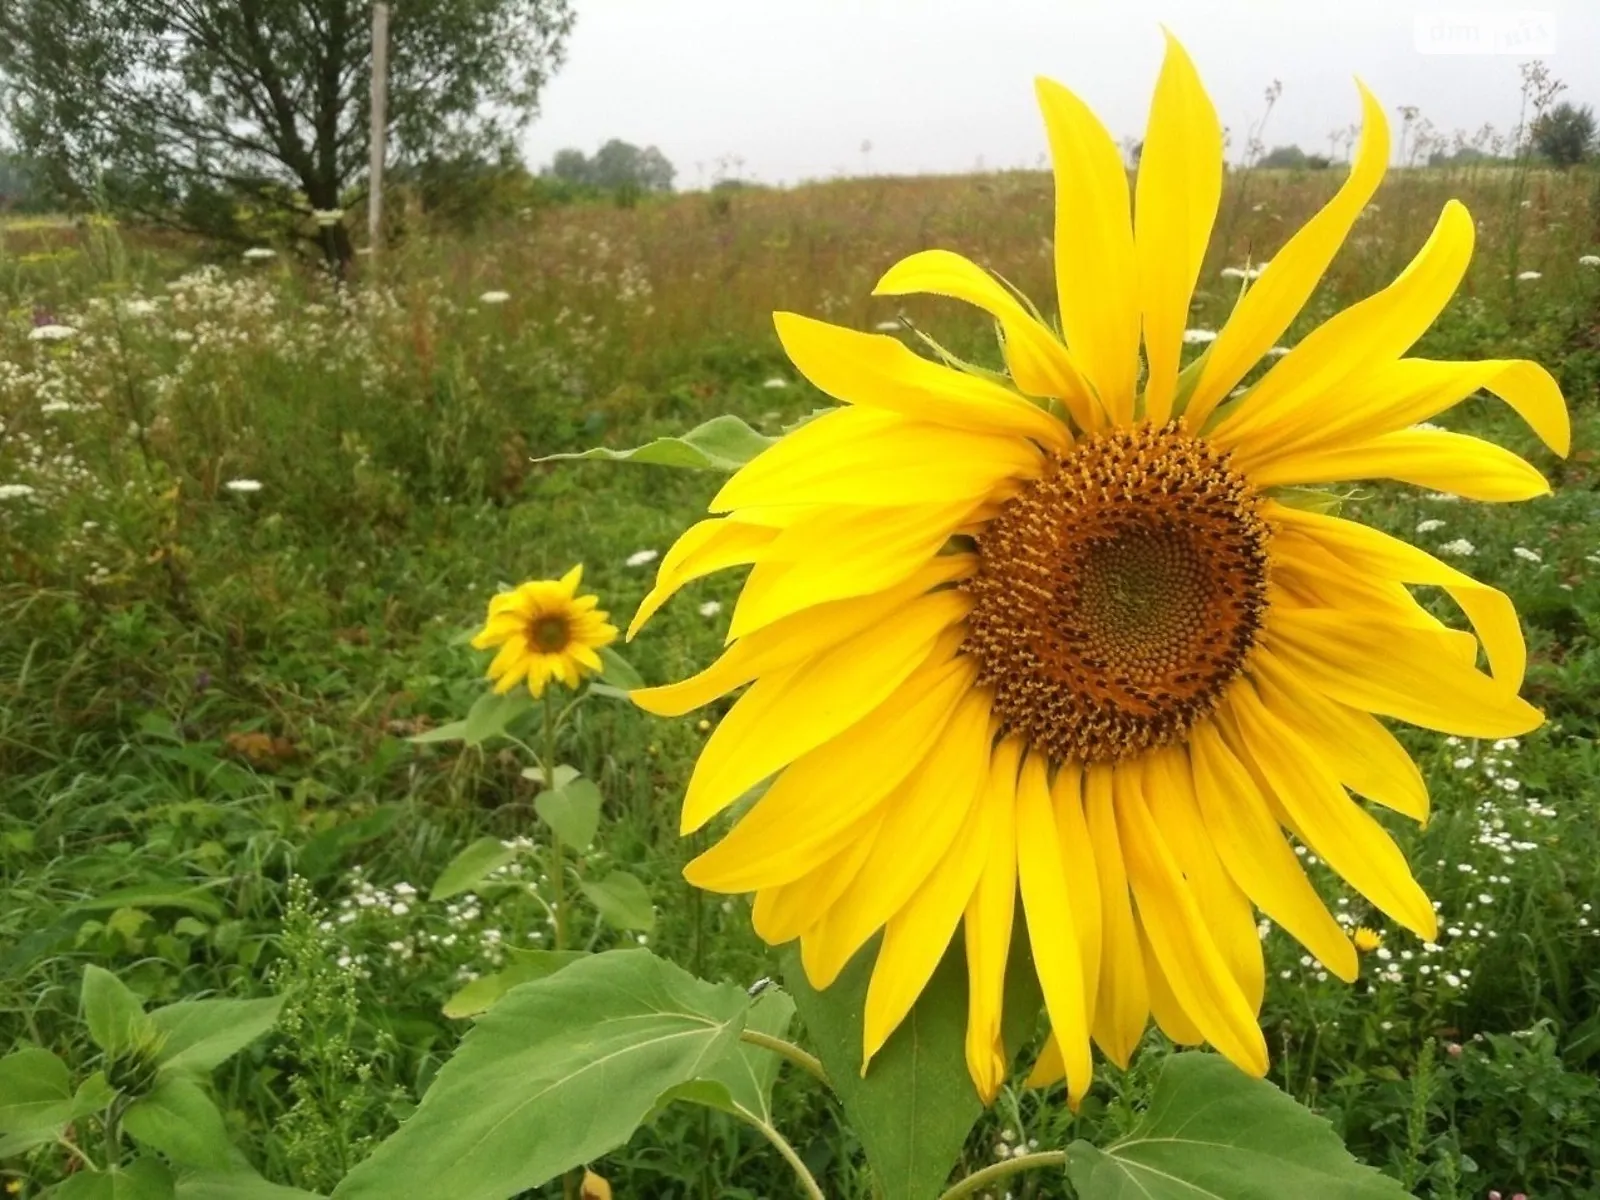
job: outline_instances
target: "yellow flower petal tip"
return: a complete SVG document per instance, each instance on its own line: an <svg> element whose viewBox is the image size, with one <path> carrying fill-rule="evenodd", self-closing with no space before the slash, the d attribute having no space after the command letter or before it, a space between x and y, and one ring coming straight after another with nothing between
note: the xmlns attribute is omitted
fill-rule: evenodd
<svg viewBox="0 0 1600 1200"><path fill-rule="evenodd" d="M521 684L537 699L553 679L575 688L585 676L598 672L597 651L617 640L618 630L608 622L608 614L597 607L594 596L579 597L575 593L583 571L580 564L558 580L531 580L491 598L485 625L470 641L474 649L499 649L485 672L496 694L506 694Z"/></svg>
<svg viewBox="0 0 1600 1200"><path fill-rule="evenodd" d="M1263 913L1347 982L1377 934L1345 931L1329 912L1293 849L1301 842L1385 919L1431 940L1439 919L1373 805L1425 819L1427 787L1388 722L1470 737L1515 737L1543 720L1518 694L1528 656L1512 601L1419 549L1355 522L1276 502L1279 488L1386 480L1489 502L1523 500L1549 488L1532 465L1481 439L1422 426L1479 390L1501 398L1557 453L1568 449L1571 421L1550 372L1526 361L1442 362L1407 356L1459 286L1473 249L1473 219L1454 201L1400 276L1270 357L1317 287L1385 173L1390 133L1380 104L1357 79L1364 128L1354 164L1333 198L1268 258L1192 372L1182 367L1183 333L1221 189L1220 127L1187 50L1165 29L1167 48L1134 187L1113 139L1080 98L1048 78L1034 81L1056 165L1056 313L1043 316L993 274L952 252L926 249L890 266L876 294L932 293L979 306L1002 326L1005 376L977 375L919 355L904 343L780 311L773 326L798 371L841 405L789 433L736 473L669 553L629 635L685 581L731 567L749 567L723 656L687 681L631 693L644 710L677 715L748 686L707 737L686 792L679 828L698 831L766 780L770 788L683 874L699 888L756 893L755 928L769 942L799 938L806 976L820 989L879 937L864 1018L863 1069L913 1007L954 937L967 941L969 1075L986 1103L1009 1070L994 1054L1013 916L1024 921L1053 1033L1027 1083L1066 1083L1075 1110L1093 1082L1092 1047L1125 1068L1151 1021L1183 1041L1207 1042L1254 1075L1269 1065L1257 1019L1265 976L1256 916ZM538 589L490 610L507 677L530 655L526 607ZM1411 594L1439 587L1465 618L1447 625ZM1263 359L1251 391L1220 408ZM530 688L556 675L528 668Z"/></svg>

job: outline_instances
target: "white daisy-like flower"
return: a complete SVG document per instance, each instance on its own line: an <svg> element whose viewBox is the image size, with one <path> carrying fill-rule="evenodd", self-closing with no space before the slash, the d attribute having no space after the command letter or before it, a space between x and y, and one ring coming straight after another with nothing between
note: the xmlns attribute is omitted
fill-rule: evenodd
<svg viewBox="0 0 1600 1200"><path fill-rule="evenodd" d="M1513 548L1513 553L1519 558L1529 562L1538 563L1542 563L1542 556L1538 551L1521 546L1517 546Z"/></svg>
<svg viewBox="0 0 1600 1200"><path fill-rule="evenodd" d="M70 339L78 335L78 330L70 326L57 323L51 323L37 326L31 330L28 336L30 341L61 341Z"/></svg>
<svg viewBox="0 0 1600 1200"><path fill-rule="evenodd" d="M1586 254L1579 257L1578 264L1589 267L1600 267L1600 255L1590 254Z"/></svg>
<svg viewBox="0 0 1600 1200"><path fill-rule="evenodd" d="M1213 342L1218 336L1216 331L1197 328L1184 330L1183 340L1184 344L1207 344Z"/></svg>
<svg viewBox="0 0 1600 1200"><path fill-rule="evenodd" d="M698 610L701 616L709 619L718 615L722 611L722 606L720 602L716 600L710 600L701 604Z"/></svg>
<svg viewBox="0 0 1600 1200"><path fill-rule="evenodd" d="M1534 281L1542 278L1542 273L1535 270L1526 270L1519 273L1516 278L1520 281Z"/></svg>
<svg viewBox="0 0 1600 1200"><path fill-rule="evenodd" d="M1439 553L1459 557L1469 557L1475 554L1475 546L1467 538L1458 538L1439 546Z"/></svg>
<svg viewBox="0 0 1600 1200"><path fill-rule="evenodd" d="M0 484L0 500L7 500L23 498L33 495L36 491L32 486L20 483Z"/></svg>
<svg viewBox="0 0 1600 1200"><path fill-rule="evenodd" d="M497 290L483 292L479 297L480 303L492 306L504 304L511 298L509 292Z"/></svg>
<svg viewBox="0 0 1600 1200"><path fill-rule="evenodd" d="M226 481L223 487L232 492L242 494L255 493L261 491L263 486L259 481L247 478L241 478Z"/></svg>
<svg viewBox="0 0 1600 1200"><path fill-rule="evenodd" d="M762 385L765 389L782 389L789 387L789 381L780 377L773 377L764 381Z"/></svg>
<svg viewBox="0 0 1600 1200"><path fill-rule="evenodd" d="M277 256L276 250L266 247L252 247L242 252L242 257L245 261L254 262L261 262L273 259Z"/></svg>
<svg viewBox="0 0 1600 1200"><path fill-rule="evenodd" d="M122 311L127 315L133 317L143 317L153 315L157 310L158 306L154 301L142 297L129 300L123 305Z"/></svg>
<svg viewBox="0 0 1600 1200"><path fill-rule="evenodd" d="M637 567L645 565L659 558L659 551L652 549L642 549L628 556L625 561L626 565L630 567Z"/></svg>

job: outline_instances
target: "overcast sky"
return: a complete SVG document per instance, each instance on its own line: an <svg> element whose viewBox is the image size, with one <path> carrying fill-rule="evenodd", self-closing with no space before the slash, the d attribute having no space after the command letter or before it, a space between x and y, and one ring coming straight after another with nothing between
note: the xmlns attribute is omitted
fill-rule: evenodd
<svg viewBox="0 0 1600 1200"><path fill-rule="evenodd" d="M1166 22L1186 44L1241 152L1244 131L1260 116L1266 85L1281 78L1284 92L1263 134L1268 145L1291 142L1326 153L1329 131L1359 119L1353 76L1362 76L1389 110L1414 104L1442 130L1515 125L1519 101L1519 63L1540 56L1569 86L1567 99L1600 103L1600 0L1442 5L1406 0L574 0L578 18L565 66L544 92L541 115L524 139L529 163L544 164L563 145L592 151L609 136L660 147L678 169L678 187L703 186L717 176L719 159L741 158L743 176L779 184L843 174L949 172L1039 165L1046 146L1030 83L1038 73L1057 78L1087 99L1116 137L1140 136L1163 45L1158 22ZM1539 52L1422 54L1418 36L1433 46L1488 47L1498 38Z"/></svg>

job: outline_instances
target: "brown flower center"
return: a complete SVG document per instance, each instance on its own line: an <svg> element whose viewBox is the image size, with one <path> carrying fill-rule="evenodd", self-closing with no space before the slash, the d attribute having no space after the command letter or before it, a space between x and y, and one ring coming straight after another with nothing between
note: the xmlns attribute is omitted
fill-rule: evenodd
<svg viewBox="0 0 1600 1200"><path fill-rule="evenodd" d="M530 628L530 641L542 653L558 653L565 649L571 640L571 633L568 621L563 615L543 615L534 619Z"/></svg>
<svg viewBox="0 0 1600 1200"><path fill-rule="evenodd" d="M965 585L975 601L964 649L979 659L979 679L995 690L994 708L1008 732L1019 733L1054 760L1110 761L1176 741L1213 708L1254 647L1265 605L1268 528L1258 514L1255 492L1221 455L1174 423L1094 434L1054 461L980 531L980 568Z"/></svg>

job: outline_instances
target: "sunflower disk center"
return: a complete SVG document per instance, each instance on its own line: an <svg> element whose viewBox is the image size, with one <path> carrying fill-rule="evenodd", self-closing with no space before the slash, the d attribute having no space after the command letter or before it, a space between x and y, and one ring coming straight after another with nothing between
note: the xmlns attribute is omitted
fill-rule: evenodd
<svg viewBox="0 0 1600 1200"><path fill-rule="evenodd" d="M539 651L546 653L558 653L566 648L571 638L571 633L567 619L559 615L546 615L535 619L532 624L530 640Z"/></svg>
<svg viewBox="0 0 1600 1200"><path fill-rule="evenodd" d="M1049 464L1044 474L1009 501L979 535L980 567L966 585L975 600L965 649L979 660L980 680L995 690L995 711L1007 727L1056 760L1111 761L1178 740L1215 705L1253 648L1265 605L1267 527L1258 514L1255 492L1221 455L1174 424L1095 434Z"/></svg>

